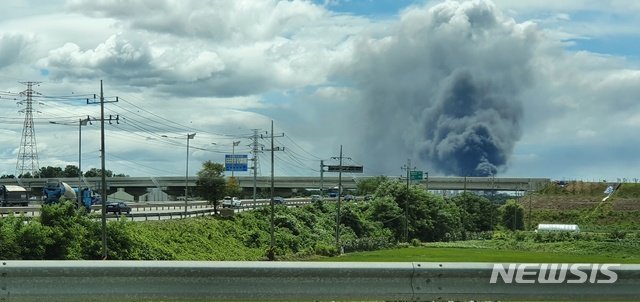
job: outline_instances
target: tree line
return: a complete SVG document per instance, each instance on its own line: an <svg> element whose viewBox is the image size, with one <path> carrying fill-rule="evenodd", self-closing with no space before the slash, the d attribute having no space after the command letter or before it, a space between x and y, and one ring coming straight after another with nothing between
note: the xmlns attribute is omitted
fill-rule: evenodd
<svg viewBox="0 0 640 302"><path fill-rule="evenodd" d="M81 172L78 166L72 165L67 165L64 169L60 167L46 166L48 167L41 167L38 171L33 174L29 172L22 174L20 174L17 178L71 178L80 176ZM81 174L85 177L100 177L102 174L102 169L92 168ZM116 174L110 170L105 170L106 177L127 177L129 176L122 173ZM16 178L14 174L4 174L0 176L0 179Z"/></svg>
<svg viewBox="0 0 640 302"><path fill-rule="evenodd" d="M269 207L238 213L230 217L216 215L186 219L153 222L109 221L107 227L109 259L136 260L256 260L275 257L282 259L296 255L336 255L341 247L346 252L374 250L388 248L400 243L455 241L481 238L491 239L493 230L524 230L524 210L512 199L501 205L486 198L469 192L452 196L436 195L417 185L410 185L381 176L360 182L358 190L374 197L368 202L343 202L339 212L336 202L321 201L298 207L276 206L273 216ZM6 259L100 259L101 226L95 214L86 215L76 210L74 202L63 202L59 204L42 207L40 217L10 216L0 219L0 253ZM195 194L217 206L223 196L240 194L239 188L231 178L224 178L224 165L207 161L197 175ZM270 249L269 218L274 217L275 247ZM339 221L340 238L336 238L336 221ZM235 252L229 253L231 247Z"/></svg>

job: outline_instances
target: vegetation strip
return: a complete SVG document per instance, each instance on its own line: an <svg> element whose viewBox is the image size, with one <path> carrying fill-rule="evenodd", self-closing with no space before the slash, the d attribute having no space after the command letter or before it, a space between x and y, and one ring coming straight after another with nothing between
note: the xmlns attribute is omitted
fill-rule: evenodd
<svg viewBox="0 0 640 302"><path fill-rule="evenodd" d="M612 206L624 196L626 201L636 191L634 186L619 185L620 197L615 193L604 202L598 202L591 208L564 210L543 208L535 201L570 196L585 199L606 186L566 185L562 188L553 183L536 194L515 197L502 194L480 196L469 192L448 196L384 177L378 177L359 182L355 196L372 195L369 201L343 202L340 210L340 244L336 246L336 204L320 200L308 205L296 207L276 205L274 215L274 253L277 260L296 260L338 256L341 250L348 254L358 252L388 250L390 254L402 255L409 250L424 250L426 259L440 252L430 247L453 248L466 247L460 254L450 251L444 253L452 258L432 258L436 261L484 261L497 261L540 262L546 259L567 262L575 261L639 263L640 235L636 210L617 210ZM137 260L266 260L270 247L270 206L225 217L219 215L175 220L135 222L124 219L107 222L108 259ZM40 216L32 218L11 215L0 219L0 254L6 260L15 259L101 259L101 225L90 216L76 210L72 201L55 205L43 207ZM582 232L533 232L538 223L578 223ZM230 183L200 182L202 187L193 191L200 192L206 188L218 190L216 194L227 195ZM218 165L208 163L198 175L220 177ZM334 258L339 261L353 256Z"/></svg>

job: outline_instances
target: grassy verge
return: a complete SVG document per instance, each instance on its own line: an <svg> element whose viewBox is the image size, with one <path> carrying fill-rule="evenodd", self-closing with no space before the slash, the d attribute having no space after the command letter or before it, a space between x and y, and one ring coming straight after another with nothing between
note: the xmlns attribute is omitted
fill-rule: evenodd
<svg viewBox="0 0 640 302"><path fill-rule="evenodd" d="M640 259L623 258L593 255L580 255L565 253L525 251L513 250L503 250L488 248L446 247L424 247L414 247L368 252L361 252L348 254L337 257L328 257L311 259L315 261L346 262L506 262L529 263L625 263L640 264Z"/></svg>

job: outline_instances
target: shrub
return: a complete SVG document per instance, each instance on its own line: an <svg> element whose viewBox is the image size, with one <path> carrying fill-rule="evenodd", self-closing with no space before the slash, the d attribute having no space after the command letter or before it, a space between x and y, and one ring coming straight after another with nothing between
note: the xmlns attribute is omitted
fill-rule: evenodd
<svg viewBox="0 0 640 302"><path fill-rule="evenodd" d="M415 238L411 240L411 246L417 247L421 245L421 241L419 239Z"/></svg>
<svg viewBox="0 0 640 302"><path fill-rule="evenodd" d="M18 219L13 216L11 213L7 218L0 219L0 258L7 260L20 260L20 251L21 247L17 241L15 230L17 223Z"/></svg>
<svg viewBox="0 0 640 302"><path fill-rule="evenodd" d="M410 246L410 244L405 242L400 242L402 243L397 243L395 246L395 248L409 248Z"/></svg>
<svg viewBox="0 0 640 302"><path fill-rule="evenodd" d="M514 233L515 237L514 235L516 241L525 241L526 237L526 233L525 232L517 231L515 232Z"/></svg>
<svg viewBox="0 0 640 302"><path fill-rule="evenodd" d="M45 246L53 244L51 237L50 239L51 230L43 226L39 221L33 220L22 227L18 232L18 241L22 246L21 260L44 260L46 250ZM7 255L4 253L0 253L0 255ZM3 241L3 246L6 245Z"/></svg>
<svg viewBox="0 0 640 302"><path fill-rule="evenodd" d="M546 237L542 235L544 234L539 233L535 233L534 238L534 242L538 243L545 242Z"/></svg>
<svg viewBox="0 0 640 302"><path fill-rule="evenodd" d="M625 238L627 234L627 232L622 230L618 230L616 229L609 233L609 237L610 239L621 240Z"/></svg>
<svg viewBox="0 0 640 302"><path fill-rule="evenodd" d="M314 246L314 250L316 255L325 256L334 256L338 255L338 250L335 246L319 243Z"/></svg>
<svg viewBox="0 0 640 302"><path fill-rule="evenodd" d="M498 231L499 232L495 232L492 236L492 240L508 240L510 236L504 232Z"/></svg>
<svg viewBox="0 0 640 302"><path fill-rule="evenodd" d="M392 247L391 238L385 237L366 237L364 238L357 238L349 240L345 240L343 244L344 252L370 251L386 249Z"/></svg>

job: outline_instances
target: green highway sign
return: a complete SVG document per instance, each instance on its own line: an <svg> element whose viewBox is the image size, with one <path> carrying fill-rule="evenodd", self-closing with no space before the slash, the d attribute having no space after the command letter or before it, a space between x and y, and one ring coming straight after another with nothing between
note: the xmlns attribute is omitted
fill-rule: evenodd
<svg viewBox="0 0 640 302"><path fill-rule="evenodd" d="M415 181L423 180L423 171L410 171L410 180L417 180Z"/></svg>

